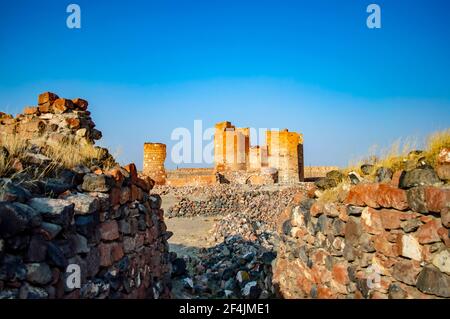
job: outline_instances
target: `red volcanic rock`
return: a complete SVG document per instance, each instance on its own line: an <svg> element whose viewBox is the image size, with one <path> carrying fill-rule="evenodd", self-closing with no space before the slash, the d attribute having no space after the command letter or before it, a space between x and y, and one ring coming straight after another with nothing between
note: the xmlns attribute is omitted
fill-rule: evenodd
<svg viewBox="0 0 450 319"><path fill-rule="evenodd" d="M379 184L374 183L366 184L360 184L355 185L351 189L343 203L358 206L368 206L373 208L377 208L380 206L377 202L377 192Z"/></svg>
<svg viewBox="0 0 450 319"><path fill-rule="evenodd" d="M54 93L49 92L45 92L41 94L40 94L38 98L38 104L41 105L46 103L50 103L50 104L54 102L54 101L60 97Z"/></svg>
<svg viewBox="0 0 450 319"><path fill-rule="evenodd" d="M427 209L432 212L440 212L447 208L450 208L450 189L444 189L431 186L427 186L429 187L425 187L425 198Z"/></svg>
<svg viewBox="0 0 450 319"><path fill-rule="evenodd" d="M117 187L113 187L110 192L110 196L111 206L114 206L119 204L120 203L121 195L121 189Z"/></svg>
<svg viewBox="0 0 450 319"><path fill-rule="evenodd" d="M29 115L39 115L39 111L38 107L28 107L24 108L24 109L23 113Z"/></svg>
<svg viewBox="0 0 450 319"><path fill-rule="evenodd" d="M379 186L376 193L377 197L377 202L381 207L390 208L394 208L398 210L404 210L408 208L408 204L407 200L406 191L392 186L387 184L379 184Z"/></svg>
<svg viewBox="0 0 450 319"><path fill-rule="evenodd" d="M73 103L76 108L82 111L85 111L87 109L88 105L88 101L85 100L80 98L77 98L72 100Z"/></svg>
<svg viewBox="0 0 450 319"><path fill-rule="evenodd" d="M311 207L310 212L313 217L315 217L319 215L323 214L323 203L318 201L315 201Z"/></svg>
<svg viewBox="0 0 450 319"><path fill-rule="evenodd" d="M375 250L379 253L381 253L386 256L393 257L397 256L397 250L395 246L388 241L388 238L386 234L381 234L377 236L375 236L374 242L374 246Z"/></svg>
<svg viewBox="0 0 450 319"><path fill-rule="evenodd" d="M124 256L124 252L123 245L122 243L114 243L112 244L111 255L113 262L115 262L119 260Z"/></svg>
<svg viewBox="0 0 450 319"><path fill-rule="evenodd" d="M51 102L48 102L44 104L38 106L38 111L41 113L51 113L53 112L53 108L51 104L49 103Z"/></svg>
<svg viewBox="0 0 450 319"><path fill-rule="evenodd" d="M131 185L131 201L140 200L142 200L143 196L143 193L141 189L135 185Z"/></svg>
<svg viewBox="0 0 450 319"><path fill-rule="evenodd" d="M339 284L346 285L349 283L349 280L347 268L345 265L339 264L337 264L333 266L332 273L333 279L339 283Z"/></svg>
<svg viewBox="0 0 450 319"><path fill-rule="evenodd" d="M401 227L401 222L403 215L403 214L395 210L389 209L383 209L379 211L381 218L381 220L382 224L385 229L397 229Z"/></svg>
<svg viewBox="0 0 450 319"><path fill-rule="evenodd" d="M450 247L450 230L443 227L440 227L437 232L441 239L444 243L446 247Z"/></svg>
<svg viewBox="0 0 450 319"><path fill-rule="evenodd" d="M146 176L140 176L142 177L138 177L135 183L137 186L141 188L144 192L148 193L153 187L154 183L151 179L150 177Z"/></svg>
<svg viewBox="0 0 450 319"><path fill-rule="evenodd" d="M119 238L119 233L117 221L113 220L111 221L105 222L101 224L100 225L99 229L102 241L103 240L105 240L109 241L114 240Z"/></svg>
<svg viewBox="0 0 450 319"><path fill-rule="evenodd" d="M53 103L53 107L56 113L63 113L69 109L73 108L73 104L71 100L66 99L62 98L58 98L60 99L56 99Z"/></svg>
<svg viewBox="0 0 450 319"><path fill-rule="evenodd" d="M69 127L69 128L74 129L78 129L80 126L80 120L77 118L68 118L67 117L66 122Z"/></svg>
<svg viewBox="0 0 450 319"><path fill-rule="evenodd" d="M388 184L382 184L372 183L370 184L357 184L351 188L344 203L357 206L368 206L374 208L384 207L387 208L394 208L400 210L404 210L408 208L407 196L405 191Z"/></svg>
<svg viewBox="0 0 450 319"><path fill-rule="evenodd" d="M134 184L135 184L138 178L137 171L136 167L134 163L131 163L125 166L124 165L124 169L130 173L131 182Z"/></svg>
<svg viewBox="0 0 450 319"><path fill-rule="evenodd" d="M438 233L439 228L443 227L442 226L440 220L436 219L434 219L420 226L415 234L420 244L427 244L440 241L440 237Z"/></svg>
<svg viewBox="0 0 450 319"><path fill-rule="evenodd" d="M122 173L120 169L117 167L116 167L106 172L106 176L107 175L111 176L115 183L117 187L121 187L123 182L125 178Z"/></svg>

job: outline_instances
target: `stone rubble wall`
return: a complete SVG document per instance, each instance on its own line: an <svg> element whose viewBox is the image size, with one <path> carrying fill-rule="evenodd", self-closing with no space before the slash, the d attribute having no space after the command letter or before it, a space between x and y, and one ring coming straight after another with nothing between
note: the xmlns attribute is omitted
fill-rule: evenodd
<svg viewBox="0 0 450 319"><path fill-rule="evenodd" d="M63 298L170 298L170 275L171 269L167 240L171 234L166 231L160 197L149 193L155 182L147 177L139 177L134 164L103 169L97 166L90 168L81 165L71 168L56 168L37 180L27 179L27 167L35 164L26 162L26 157L22 160L24 169L10 176L0 176L0 298L44 299ZM14 118L2 114L0 131L19 134L29 134L29 139L55 136L53 134L61 134L62 138L78 137L91 144L96 135L86 110L87 102L80 99L73 100L59 99L53 93L45 93L39 96L39 105ZM81 288L67 284L74 265L78 265L81 272ZM38 131L34 129L22 131L32 123L41 123L32 127L44 127ZM80 122L73 127L69 118ZM35 159L42 155L36 150Z"/></svg>
<svg viewBox="0 0 450 319"><path fill-rule="evenodd" d="M395 173L391 181L384 183L361 183L342 189L343 194L337 197L345 200L325 201L314 199L313 191L297 198L285 211L285 222L281 224L279 231L282 237L274 267L274 275L273 282L282 298L450 298L450 187L438 178L432 168L419 168L411 171Z"/></svg>
<svg viewBox="0 0 450 319"><path fill-rule="evenodd" d="M192 186L203 186L212 185L217 183L217 177L213 168L185 168L181 169L173 170L168 170L167 173L166 185L175 187Z"/></svg>
<svg viewBox="0 0 450 319"><path fill-rule="evenodd" d="M325 177L325 175L329 172L334 170L338 170L339 168L335 166L305 166L304 171L304 177L308 179L309 178L316 178Z"/></svg>
<svg viewBox="0 0 450 319"><path fill-rule="evenodd" d="M294 195L301 190L305 189L305 185L288 186L272 188L269 186L237 185L229 184L220 184L220 185L200 187L179 187L157 186L151 192L163 196L170 194L177 198L177 202L172 206L166 209L166 217L177 217L206 216L214 216L218 215L223 216L240 214L244 217L254 221L272 225L274 229L279 214L284 211ZM232 233L232 229L223 229L214 236L219 238L225 233Z"/></svg>

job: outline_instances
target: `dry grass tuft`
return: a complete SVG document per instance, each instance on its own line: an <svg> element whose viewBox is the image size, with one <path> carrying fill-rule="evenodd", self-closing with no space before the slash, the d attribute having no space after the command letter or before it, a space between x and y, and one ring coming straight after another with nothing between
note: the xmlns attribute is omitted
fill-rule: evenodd
<svg viewBox="0 0 450 319"><path fill-rule="evenodd" d="M7 151L6 153L0 149L0 177L8 175L13 169L13 164L16 159L22 162L26 162L26 154L30 152L37 147L40 148L42 154L50 158L51 162L47 165L38 169L38 176L34 174L37 178L46 175L54 170L58 168L72 168L78 165L84 165L88 167L94 165L98 165L105 169L112 168L115 164L114 159L108 154L107 150L87 143L80 143L73 138L69 138L59 142L40 140L36 140L30 141L17 134L13 134L0 139L0 147L4 147Z"/></svg>
<svg viewBox="0 0 450 319"><path fill-rule="evenodd" d="M350 188L350 184L348 182L344 181L340 183L335 187L328 189L324 190L323 192L318 199L319 202L327 203L330 202L343 202L347 195Z"/></svg>
<svg viewBox="0 0 450 319"><path fill-rule="evenodd" d="M450 128L445 130L435 133L429 136L427 142L427 151L425 156L427 160L430 165L435 166L437 157L442 148L450 148Z"/></svg>
<svg viewBox="0 0 450 319"><path fill-rule="evenodd" d="M343 170L344 173L348 173L352 171L362 174L361 167L362 164L373 164L375 167L372 174L375 174L377 168L382 167L390 168L394 171L408 168L408 163L413 163L418 162L419 159L425 159L426 162L434 167L436 164L436 158L441 149L445 147L450 148L450 129L446 129L432 134L428 138L425 149L422 153L416 153L411 151L417 150L419 144L416 139L410 138L397 140L388 148L379 152L376 151L376 146L371 148L370 155L362 160L351 162L347 168Z"/></svg>

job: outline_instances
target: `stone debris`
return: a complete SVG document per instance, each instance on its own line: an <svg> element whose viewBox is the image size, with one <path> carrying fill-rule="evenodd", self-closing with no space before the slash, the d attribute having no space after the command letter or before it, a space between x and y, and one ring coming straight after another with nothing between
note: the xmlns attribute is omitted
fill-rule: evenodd
<svg viewBox="0 0 450 319"><path fill-rule="evenodd" d="M175 298L203 299L212 298L234 299L238 298L255 299L260 298L265 299L274 297L274 290L272 286L272 262L276 256L272 248L266 247L257 242L247 241L237 235L227 237L223 242L213 247L200 249L190 256L186 255L181 258L172 253L172 261L173 293ZM178 266L183 263L183 267ZM185 271L180 272L180 268Z"/></svg>

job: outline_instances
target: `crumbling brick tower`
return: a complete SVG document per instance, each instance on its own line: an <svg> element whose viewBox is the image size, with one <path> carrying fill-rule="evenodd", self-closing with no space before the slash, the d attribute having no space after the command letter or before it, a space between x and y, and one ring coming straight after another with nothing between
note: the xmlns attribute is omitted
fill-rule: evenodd
<svg viewBox="0 0 450 319"><path fill-rule="evenodd" d="M143 174L153 179L157 185L164 185L166 182L166 173L164 164L166 157L166 145L161 143L145 143L144 146Z"/></svg>
<svg viewBox="0 0 450 319"><path fill-rule="evenodd" d="M237 128L227 121L218 123L215 125L214 148L215 169L219 172L228 170L232 171L247 170L249 165L250 132L249 128Z"/></svg>
<svg viewBox="0 0 450 319"><path fill-rule="evenodd" d="M268 159L269 167L273 167L278 169L278 178L280 183L296 183L304 180L303 142L303 135L295 132L290 132L286 129L279 131L266 131L266 142L268 149Z"/></svg>

